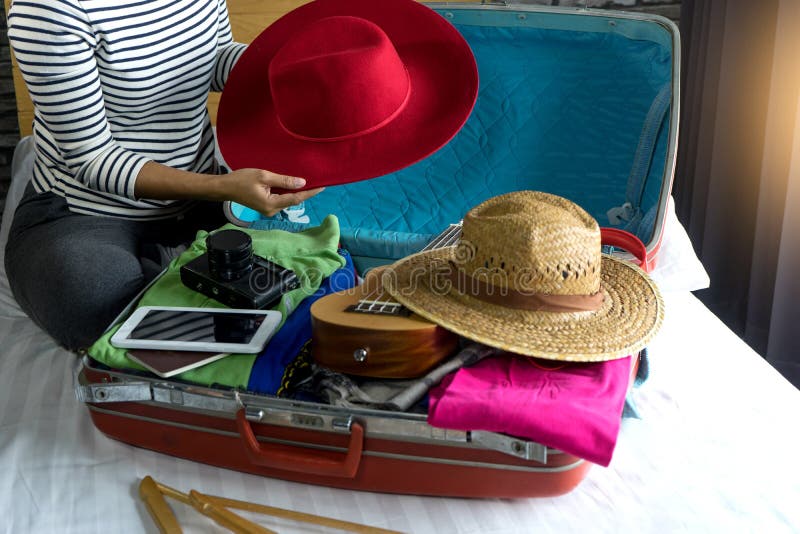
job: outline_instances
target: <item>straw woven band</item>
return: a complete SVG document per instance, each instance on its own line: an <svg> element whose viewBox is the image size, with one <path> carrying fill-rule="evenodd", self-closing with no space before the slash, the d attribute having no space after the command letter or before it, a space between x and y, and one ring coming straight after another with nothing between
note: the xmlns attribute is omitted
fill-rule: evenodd
<svg viewBox="0 0 800 534"><path fill-rule="evenodd" d="M463 270L458 268L454 262L450 261L447 276L454 289L462 294L467 295L488 303L520 310L556 312L596 311L602 307L605 297L601 291L591 295L559 295L530 292L521 292L507 286L498 286L470 275Z"/></svg>
<svg viewBox="0 0 800 534"><path fill-rule="evenodd" d="M404 258L386 270L381 279L384 287L395 299L418 315L466 338L519 354L560 361L603 361L628 356L645 347L659 328L663 318L663 303L655 285L634 265L609 257L602 257L601 291L604 296L603 305L596 311L550 313L542 311L510 308L505 304L493 304L454 290L445 274L454 256L453 249L438 249Z"/></svg>

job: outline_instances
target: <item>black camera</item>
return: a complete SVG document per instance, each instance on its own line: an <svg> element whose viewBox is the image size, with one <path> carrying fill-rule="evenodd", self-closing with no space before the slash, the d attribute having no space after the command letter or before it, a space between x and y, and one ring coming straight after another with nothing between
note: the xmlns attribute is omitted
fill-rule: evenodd
<svg viewBox="0 0 800 534"><path fill-rule="evenodd" d="M298 287L299 282L295 273L253 253L251 237L243 231L229 229L216 232L208 236L206 240L207 252L182 266L180 271L181 279L184 285L232 308L253 309L261 309L270 308L277 304L283 294Z"/></svg>

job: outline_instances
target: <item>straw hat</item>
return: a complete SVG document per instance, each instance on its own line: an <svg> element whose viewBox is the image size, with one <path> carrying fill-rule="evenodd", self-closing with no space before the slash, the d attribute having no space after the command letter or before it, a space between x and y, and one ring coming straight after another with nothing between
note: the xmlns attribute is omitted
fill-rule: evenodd
<svg viewBox="0 0 800 534"><path fill-rule="evenodd" d="M478 71L471 49L457 29L438 13L413 0L316 0L293 10L265 29L242 54L226 82L218 112L217 130L221 154L232 168L258 168L305 178L307 188L357 181L391 173L426 157L448 142L465 123L478 96Z"/></svg>
<svg viewBox="0 0 800 534"><path fill-rule="evenodd" d="M385 287L398 301L417 314L467 338L519 354L554 360L585 361L603 361L627 356L643 348L658 330L663 319L663 302L655 285L638 266L601 254L601 235L597 222L579 206L564 198L540 192L520 191L492 198L469 211L464 220L461 241L456 247L422 252L397 262L382 276Z"/></svg>

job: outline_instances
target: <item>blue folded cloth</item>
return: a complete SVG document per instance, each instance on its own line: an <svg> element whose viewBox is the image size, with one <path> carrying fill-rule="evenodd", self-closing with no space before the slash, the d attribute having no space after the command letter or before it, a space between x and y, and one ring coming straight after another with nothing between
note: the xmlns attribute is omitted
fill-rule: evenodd
<svg viewBox="0 0 800 534"><path fill-rule="evenodd" d="M269 394L276 394L280 388L287 367L311 338L312 334L310 309L312 304L321 297L330 293L350 288L356 286L356 278L352 259L348 251L339 249L339 253L345 258L345 265L330 275L315 293L305 298L287 318L280 330L272 337L253 365L248 384L248 390L258 393Z"/></svg>

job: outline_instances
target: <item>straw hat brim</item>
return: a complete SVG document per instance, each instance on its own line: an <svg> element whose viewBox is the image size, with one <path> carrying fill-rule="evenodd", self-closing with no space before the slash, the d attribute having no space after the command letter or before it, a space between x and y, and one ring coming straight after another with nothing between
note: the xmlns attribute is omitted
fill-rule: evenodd
<svg viewBox="0 0 800 534"><path fill-rule="evenodd" d="M633 354L645 347L659 329L663 319L663 301L657 287L638 266L604 255L601 265L601 287L605 297L602 307L595 311L567 312L528 311L495 305L458 292L450 286L441 290L433 289L437 283L431 274L443 269L454 259L454 248L423 252L398 261L384 272L382 280L385 288L395 299L415 313L463 337L518 354L552 360L589 362L613 360Z"/></svg>

